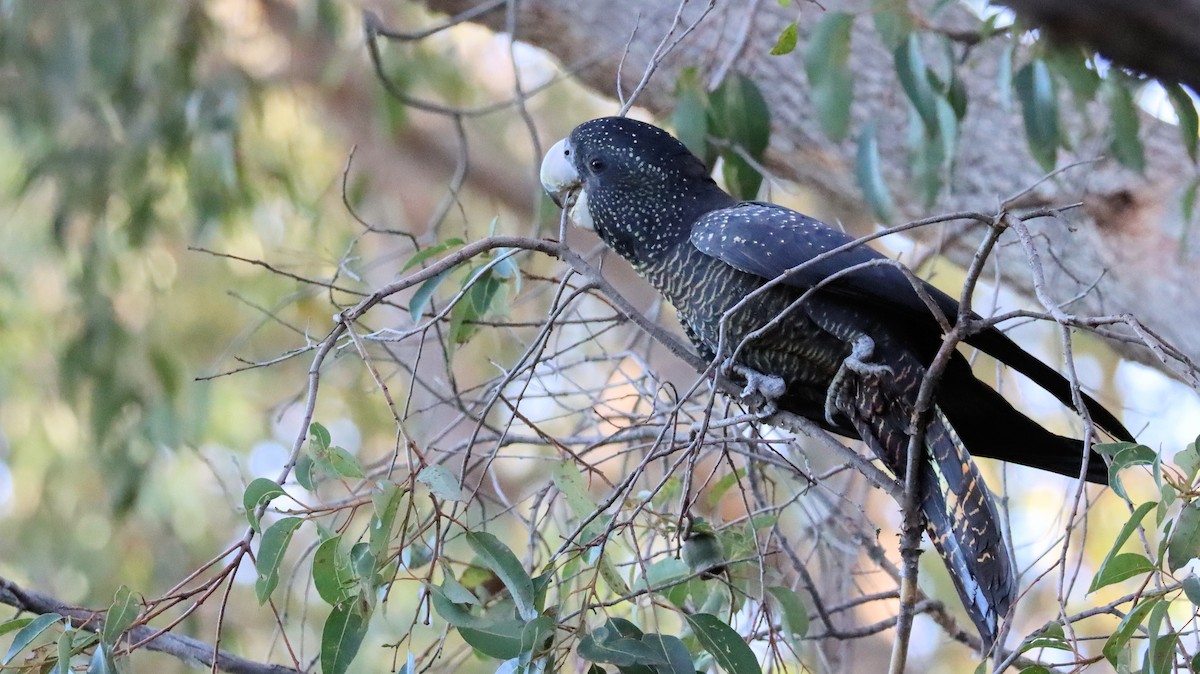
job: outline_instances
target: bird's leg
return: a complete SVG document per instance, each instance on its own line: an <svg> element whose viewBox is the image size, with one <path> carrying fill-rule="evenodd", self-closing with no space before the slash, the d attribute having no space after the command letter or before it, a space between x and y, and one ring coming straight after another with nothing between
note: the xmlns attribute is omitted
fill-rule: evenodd
<svg viewBox="0 0 1200 674"><path fill-rule="evenodd" d="M761 419L765 419L778 411L778 399L782 397L786 391L786 382L779 376L761 373L753 369L730 360L725 361L724 369L742 376L747 382L739 397L746 398L759 393L764 399L764 403L755 414Z"/></svg>
<svg viewBox="0 0 1200 674"><path fill-rule="evenodd" d="M837 403L847 387L850 373L877 378L893 374L892 368L888 366L867 362L873 355L875 343L872 338L864 334L860 334L853 338L851 352L843 361L827 390L825 405L825 411L826 419L830 424L835 425L833 417L839 411Z"/></svg>

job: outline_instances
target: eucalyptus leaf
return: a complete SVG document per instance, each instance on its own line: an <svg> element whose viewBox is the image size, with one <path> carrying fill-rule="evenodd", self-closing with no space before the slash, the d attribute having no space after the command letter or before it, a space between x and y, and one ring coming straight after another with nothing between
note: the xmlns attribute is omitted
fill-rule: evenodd
<svg viewBox="0 0 1200 674"><path fill-rule="evenodd" d="M1059 117L1056 87L1048 67L1044 61L1035 59L1020 69L1014 77L1014 86L1022 109L1029 150L1042 169L1048 172L1056 167L1057 149L1060 143Z"/></svg>
<svg viewBox="0 0 1200 674"><path fill-rule="evenodd" d="M714 615L703 613L684 615L688 623L700 643L727 674L761 674L761 669L754 653L736 631Z"/></svg>

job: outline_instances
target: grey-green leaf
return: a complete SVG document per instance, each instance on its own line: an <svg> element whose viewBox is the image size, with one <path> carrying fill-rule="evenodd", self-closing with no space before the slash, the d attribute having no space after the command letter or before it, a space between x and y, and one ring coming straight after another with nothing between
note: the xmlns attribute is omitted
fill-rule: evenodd
<svg viewBox="0 0 1200 674"><path fill-rule="evenodd" d="M1130 443L1122 443L1119 449L1113 456L1109 469L1110 485L1114 492L1122 498L1128 498L1123 485L1118 474L1123 470L1136 465L1152 465L1158 458L1155 451L1143 445L1137 445Z"/></svg>
<svg viewBox="0 0 1200 674"><path fill-rule="evenodd" d="M1096 584L1105 574L1105 568L1112 558L1116 556L1124 544L1141 523L1144 517L1158 504L1152 500L1138 506L1122 528L1115 540L1109 552L1100 567L1093 582L1093 586L1089 589L1089 593L1098 588Z"/></svg>
<svg viewBox="0 0 1200 674"><path fill-rule="evenodd" d="M258 507L264 503L268 503L276 497L286 495L285 491L275 481L265 478L257 478L248 485L243 496L243 504L248 522L255 531L261 531L261 526L257 514Z"/></svg>
<svg viewBox="0 0 1200 674"><path fill-rule="evenodd" d="M335 446L328 449L326 456L330 470L337 476L348 478L364 478L365 474L357 459L347 450L341 447Z"/></svg>
<svg viewBox="0 0 1200 674"><path fill-rule="evenodd" d="M850 108L853 97L853 76L848 66L853 15L840 12L832 12L825 15L814 29L805 49L805 68L815 112L824 132L834 141L843 140L849 128Z"/></svg>
<svg viewBox="0 0 1200 674"><path fill-rule="evenodd" d="M256 569L257 573L256 594L260 604L264 604L269 598L279 581L279 566L295 531L303 522L303 518L289 517L277 521L264 531L259 546Z"/></svg>
<svg viewBox="0 0 1200 674"><path fill-rule="evenodd" d="M683 641L674 636L653 633L644 635L641 640L645 644L663 659L663 664L656 666L655 671L659 674L695 674L696 668L689 652Z"/></svg>
<svg viewBox="0 0 1200 674"><path fill-rule="evenodd" d="M1156 567L1150 560L1140 553L1121 553L1116 555L1107 563L1102 571L1097 573L1090 587L1091 591L1147 573L1154 571Z"/></svg>
<svg viewBox="0 0 1200 674"><path fill-rule="evenodd" d="M418 289L411 297L408 307L411 319L414 323L419 322L434 293L442 282L449 276L453 268L443 271L424 281Z"/></svg>
<svg viewBox="0 0 1200 674"><path fill-rule="evenodd" d="M424 249L415 253L405 264L402 268L401 272L405 271L419 264L429 258L463 245L464 241L462 239L455 237L433 246Z"/></svg>
<svg viewBox="0 0 1200 674"><path fill-rule="evenodd" d="M933 136L936 132L938 123L935 99L937 95L930 82L926 63L921 49L918 32L908 33L906 40L893 53L895 68L902 87L925 125L928 135Z"/></svg>
<svg viewBox="0 0 1200 674"><path fill-rule="evenodd" d="M865 126L860 136L856 157L856 178L875 216L880 222L887 223L892 219L894 212L894 203L882 174L880 157L875 132L874 121Z"/></svg>
<svg viewBox="0 0 1200 674"><path fill-rule="evenodd" d="M435 496L444 500L453 501L465 501L465 496L459 482L459 478L443 465L437 464L431 464L422 469L418 474L417 481L426 485Z"/></svg>
<svg viewBox="0 0 1200 674"><path fill-rule="evenodd" d="M512 551L493 535L486 532L468 532L466 536L467 542L487 567L497 575L512 595L520 617L526 621L532 620L538 615L534 603L534 590L532 580Z"/></svg>
<svg viewBox="0 0 1200 674"><path fill-rule="evenodd" d="M1115 158L1124 166L1140 173L1145 171L1145 158L1144 149L1139 137L1139 114L1128 82L1114 75L1106 80L1106 85L1111 115L1111 132L1113 136L1110 144L1110 148Z"/></svg>
<svg viewBox="0 0 1200 674"><path fill-rule="evenodd" d="M741 637L727 624L714 615L703 613L684 615L701 645L710 653L721 668L728 674L761 674L761 668L753 652Z"/></svg>
<svg viewBox="0 0 1200 674"><path fill-rule="evenodd" d="M526 622L521 620L504 620L490 623L476 627L458 627L459 633L466 642L481 653L490 657L500 659L508 659L518 657L522 651L522 636Z"/></svg>
<svg viewBox="0 0 1200 674"><path fill-rule="evenodd" d="M1200 578L1194 574L1190 574L1180 582L1186 596L1195 606L1200 607Z"/></svg>
<svg viewBox="0 0 1200 674"><path fill-rule="evenodd" d="M351 595L351 591L355 586L355 577L351 569L349 557L340 547L341 536L334 536L323 541L314 552L312 563L312 573L315 587L320 597L329 605L336 606L348 599Z"/></svg>
<svg viewBox="0 0 1200 674"><path fill-rule="evenodd" d="M309 430L310 442L314 450L323 450L328 448L331 443L331 436L328 430L320 423L314 422L310 424Z"/></svg>
<svg viewBox="0 0 1200 674"><path fill-rule="evenodd" d="M688 67L681 72L677 80L675 89L676 103L671 119L677 138L694 154L704 160L706 165L711 169L714 158L711 154L707 137L709 132L708 125L708 96L700 82L696 67Z"/></svg>
<svg viewBox="0 0 1200 674"><path fill-rule="evenodd" d="M1168 548L1169 569L1173 573L1200 555L1200 504L1193 502L1182 509L1171 532Z"/></svg>
<svg viewBox="0 0 1200 674"><path fill-rule="evenodd" d="M47 629L62 620L62 616L56 613L46 613L36 617L18 631L14 637L4 658L0 664L7 665L12 661L15 656L31 645L38 636Z"/></svg>
<svg viewBox="0 0 1200 674"><path fill-rule="evenodd" d="M322 674L345 674L360 648L368 626L368 621L362 612L362 602L350 601L334 608L326 620L323 628L320 657Z"/></svg>
<svg viewBox="0 0 1200 674"><path fill-rule="evenodd" d="M792 589L781 586L773 586L766 589L775 602L783 616L784 626L792 638L798 640L806 636L808 628L808 612L798 594Z"/></svg>
<svg viewBox="0 0 1200 674"><path fill-rule="evenodd" d="M374 513L369 525L369 544L372 554L379 559L383 559L389 545L393 539L397 514L404 501L409 489L387 481L380 481L377 491L372 494L372 502L374 509Z"/></svg>
<svg viewBox="0 0 1200 674"><path fill-rule="evenodd" d="M1060 139L1057 94L1053 79L1045 62L1036 59L1020 69L1014 77L1014 85L1022 109L1028 144L1031 153L1042 169L1048 172L1055 168Z"/></svg>
<svg viewBox="0 0 1200 674"><path fill-rule="evenodd" d="M1107 640L1102 650L1103 655L1113 666L1117 666L1117 659L1120 653L1127 645L1130 639L1142 624L1148 613L1158 604L1163 601L1162 597L1155 597L1138 604L1126 614L1116 629Z"/></svg>
<svg viewBox="0 0 1200 674"><path fill-rule="evenodd" d="M128 587L122 585L117 590L113 601L106 614L102 634L102 642L111 645L115 644L117 640L133 623L139 615L136 599Z"/></svg>
<svg viewBox="0 0 1200 674"><path fill-rule="evenodd" d="M1197 144L1200 137L1200 124L1194 99L1180 84L1171 84L1164 86L1176 114L1182 139L1190 157L1194 163L1197 159Z"/></svg>

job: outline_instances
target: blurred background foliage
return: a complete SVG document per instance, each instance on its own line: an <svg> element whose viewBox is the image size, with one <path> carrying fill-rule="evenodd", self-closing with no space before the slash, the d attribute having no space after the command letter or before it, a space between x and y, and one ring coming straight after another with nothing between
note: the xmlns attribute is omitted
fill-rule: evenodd
<svg viewBox="0 0 1200 674"><path fill-rule="evenodd" d="M402 236L368 236L343 203L343 195L373 224L434 240L427 224L444 210L443 230L479 239L499 212L502 228L529 232L529 210L537 205L534 154L516 111L506 110L470 125L471 152L506 170L477 173L451 209L443 206L459 154L452 127L429 115L416 115L383 92L366 61L359 6L336 2L167 2L131 0L98 3L16 0L0 6L0 332L0 575L78 605L107 606L119 584L156 597L225 547L245 526L240 494L252 477L278 473L297 429L293 405L305 391L305 358L214 379L208 377L276 356L324 335L331 326L329 299L319 289L257 265L204 253L204 249L267 262L297 277L330 278L363 293L391 279L412 248ZM387 69L403 91L451 104L477 105L505 99L511 90L508 43L468 24L387 53ZM317 414L348 449L394 442L395 425L376 399L366 371L336 371L325 382L340 393L323 398ZM235 591L222 646L238 651L271 641L271 611ZM590 116L596 101L578 89L564 86L557 110L568 119ZM395 3L385 17L396 25L431 24L431 17L410 3ZM181 630L211 640L215 602ZM150 654L137 671L178 671L184 665ZM342 195L343 176L355 145L361 146ZM358 295L334 291L333 301L352 305ZM254 583L252 569L238 579Z"/></svg>
<svg viewBox="0 0 1200 674"><path fill-rule="evenodd" d="M470 241L494 231L524 235L557 227L536 188L537 139L555 138L580 120L613 112L614 106L566 82L526 103L535 126L512 107L467 119L464 149L448 119L414 110L384 93L366 60L359 7L352 3L216 0L210 2L9 0L0 7L0 366L0 575L80 605L106 606L119 584L155 597L224 548L245 528L240 495L252 477L275 476L291 448L310 359L305 355L262 368L248 367L319 340L330 328L331 303L344 307L391 279L413 251L408 238L376 230L400 230L427 244L454 236ZM515 71L527 89L550 79L556 71L548 59L469 24L413 42L385 47L385 71L404 94L470 109L511 99ZM395 443L396 429L365 368L333 368L316 413L342 447L377 459ZM224 647L253 657L271 653L274 620L249 589L254 574L247 570L227 612ZM455 365L466 385L520 352L520 338L484 334ZM391 26L426 26L435 20L410 3L389 3L384 19ZM214 601L179 630L211 641ZM378 627L383 643L411 629L397 610ZM183 665L161 656L144 656L136 671L182 671ZM461 192L449 191L464 151L470 159ZM290 276L332 280L338 289L316 287ZM312 643L320 640L308 625L296 629Z"/></svg>

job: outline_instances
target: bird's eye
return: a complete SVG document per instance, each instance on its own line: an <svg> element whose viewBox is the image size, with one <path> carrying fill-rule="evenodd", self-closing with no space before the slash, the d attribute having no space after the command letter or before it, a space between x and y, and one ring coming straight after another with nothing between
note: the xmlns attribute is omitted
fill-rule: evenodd
<svg viewBox="0 0 1200 674"><path fill-rule="evenodd" d="M571 153L571 151L569 147L565 148L564 149L564 156L568 156L569 157Z"/></svg>
<svg viewBox="0 0 1200 674"><path fill-rule="evenodd" d="M594 159L589 162L589 166L593 173L598 173L605 168L605 164L602 160L598 159Z"/></svg>

